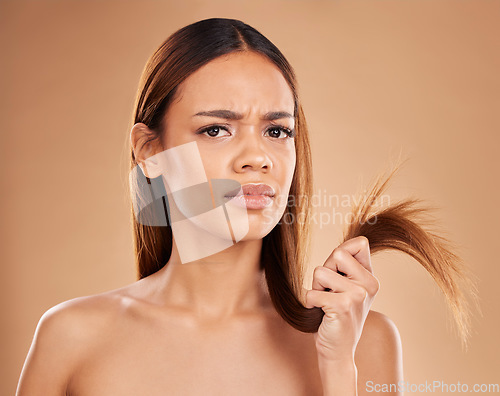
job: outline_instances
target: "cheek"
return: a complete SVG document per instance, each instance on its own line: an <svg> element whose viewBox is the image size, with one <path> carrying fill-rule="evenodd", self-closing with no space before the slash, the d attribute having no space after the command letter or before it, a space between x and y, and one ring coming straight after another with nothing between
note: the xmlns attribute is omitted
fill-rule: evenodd
<svg viewBox="0 0 500 396"><path fill-rule="evenodd" d="M278 181L280 185L280 195L278 199L277 204L280 209L284 211L287 204L294 173L296 162L295 151L292 152L284 153L280 156L280 160L278 164L279 170L275 177L280 179L276 181Z"/></svg>
<svg viewBox="0 0 500 396"><path fill-rule="evenodd" d="M227 157L224 153L213 151L204 151L200 150L200 154L203 165L206 175L208 179L213 179L222 177L224 171L227 167Z"/></svg>
<svg viewBox="0 0 500 396"><path fill-rule="evenodd" d="M295 149L286 155L288 156L284 156L284 160L281 166L282 166L283 171L285 180L287 180L288 186L290 186L292 181L296 165L296 158Z"/></svg>

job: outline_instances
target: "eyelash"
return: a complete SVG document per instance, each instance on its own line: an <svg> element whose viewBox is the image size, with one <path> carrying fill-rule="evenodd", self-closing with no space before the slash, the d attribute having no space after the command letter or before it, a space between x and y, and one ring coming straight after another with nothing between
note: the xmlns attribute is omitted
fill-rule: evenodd
<svg viewBox="0 0 500 396"><path fill-rule="evenodd" d="M276 125L274 126L269 128L265 131L267 132L271 130L278 130L284 133L289 137L287 138L291 138L295 137L295 131L293 128L292 130L282 126ZM203 134L211 130L216 128L225 130L225 131L229 132L226 126L216 124L214 125L208 126L204 128L197 132L197 134ZM211 136L207 135L207 136L212 138L216 138L218 136ZM280 138L274 138L277 139L282 139Z"/></svg>

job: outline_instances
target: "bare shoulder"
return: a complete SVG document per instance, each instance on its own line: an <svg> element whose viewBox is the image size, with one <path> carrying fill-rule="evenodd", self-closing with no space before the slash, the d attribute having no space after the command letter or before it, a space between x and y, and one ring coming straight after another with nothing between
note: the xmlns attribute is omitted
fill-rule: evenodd
<svg viewBox="0 0 500 396"><path fill-rule="evenodd" d="M20 377L16 395L49 395L65 394L69 380L90 347L98 338L103 336L103 330L109 327L120 313L122 304L118 293L107 292L99 294L74 298L60 303L48 309L39 319Z"/></svg>
<svg viewBox="0 0 500 396"><path fill-rule="evenodd" d="M357 350L360 350L364 356L374 351L375 344L384 349L397 347L400 342L400 336L396 324L386 315L376 311L370 310L365 321L362 334L359 342Z"/></svg>
<svg viewBox="0 0 500 396"><path fill-rule="evenodd" d="M123 310L123 297L118 293L112 291L99 294L77 297L60 303L52 307L43 313L36 328L35 336L39 334L48 337L56 335L58 340L69 342L81 340L82 341L100 331L103 327L112 323Z"/></svg>
<svg viewBox="0 0 500 396"><path fill-rule="evenodd" d="M361 336L355 354L355 360L358 371L358 390L360 396L372 392L376 384L396 384L403 379L402 344L400 335L396 325L388 316L376 311L370 310L365 322ZM395 392L390 394L396 395L399 393Z"/></svg>

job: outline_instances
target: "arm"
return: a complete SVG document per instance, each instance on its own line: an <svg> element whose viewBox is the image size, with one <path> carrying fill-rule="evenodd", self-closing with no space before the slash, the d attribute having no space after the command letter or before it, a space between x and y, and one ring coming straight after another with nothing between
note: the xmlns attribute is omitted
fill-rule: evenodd
<svg viewBox="0 0 500 396"><path fill-rule="evenodd" d="M357 369L354 361L351 357L344 360L332 361L320 358L318 360L321 379L322 379L323 391L323 396L357 396Z"/></svg>
<svg viewBox="0 0 500 396"><path fill-rule="evenodd" d="M67 388L71 374L74 370L79 354L81 354L81 340L82 328L79 324L78 317L78 311L75 307L78 299L74 299L59 304L51 308L44 313L37 324L36 330L19 379L16 396L43 396L63 396L67 394Z"/></svg>
<svg viewBox="0 0 500 396"><path fill-rule="evenodd" d="M316 348L318 355L318 362L325 396L357 396L357 368L355 362L355 351L362 335L365 323L370 312L369 308L379 289L379 283L373 274L370 256L369 243L367 237L359 236L344 242L335 249L326 261L324 265L314 268L312 289L307 291L305 304L306 308L320 307L324 312L321 323L315 335Z"/></svg>

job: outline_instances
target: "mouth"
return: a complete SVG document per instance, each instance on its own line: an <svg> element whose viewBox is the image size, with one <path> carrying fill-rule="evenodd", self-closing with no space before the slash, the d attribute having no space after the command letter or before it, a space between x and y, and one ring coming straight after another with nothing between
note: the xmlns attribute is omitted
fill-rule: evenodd
<svg viewBox="0 0 500 396"><path fill-rule="evenodd" d="M243 185L239 189L228 192L225 196L230 202L238 206L250 209L262 209L272 204L275 193L274 189L269 185L262 183L248 183Z"/></svg>

